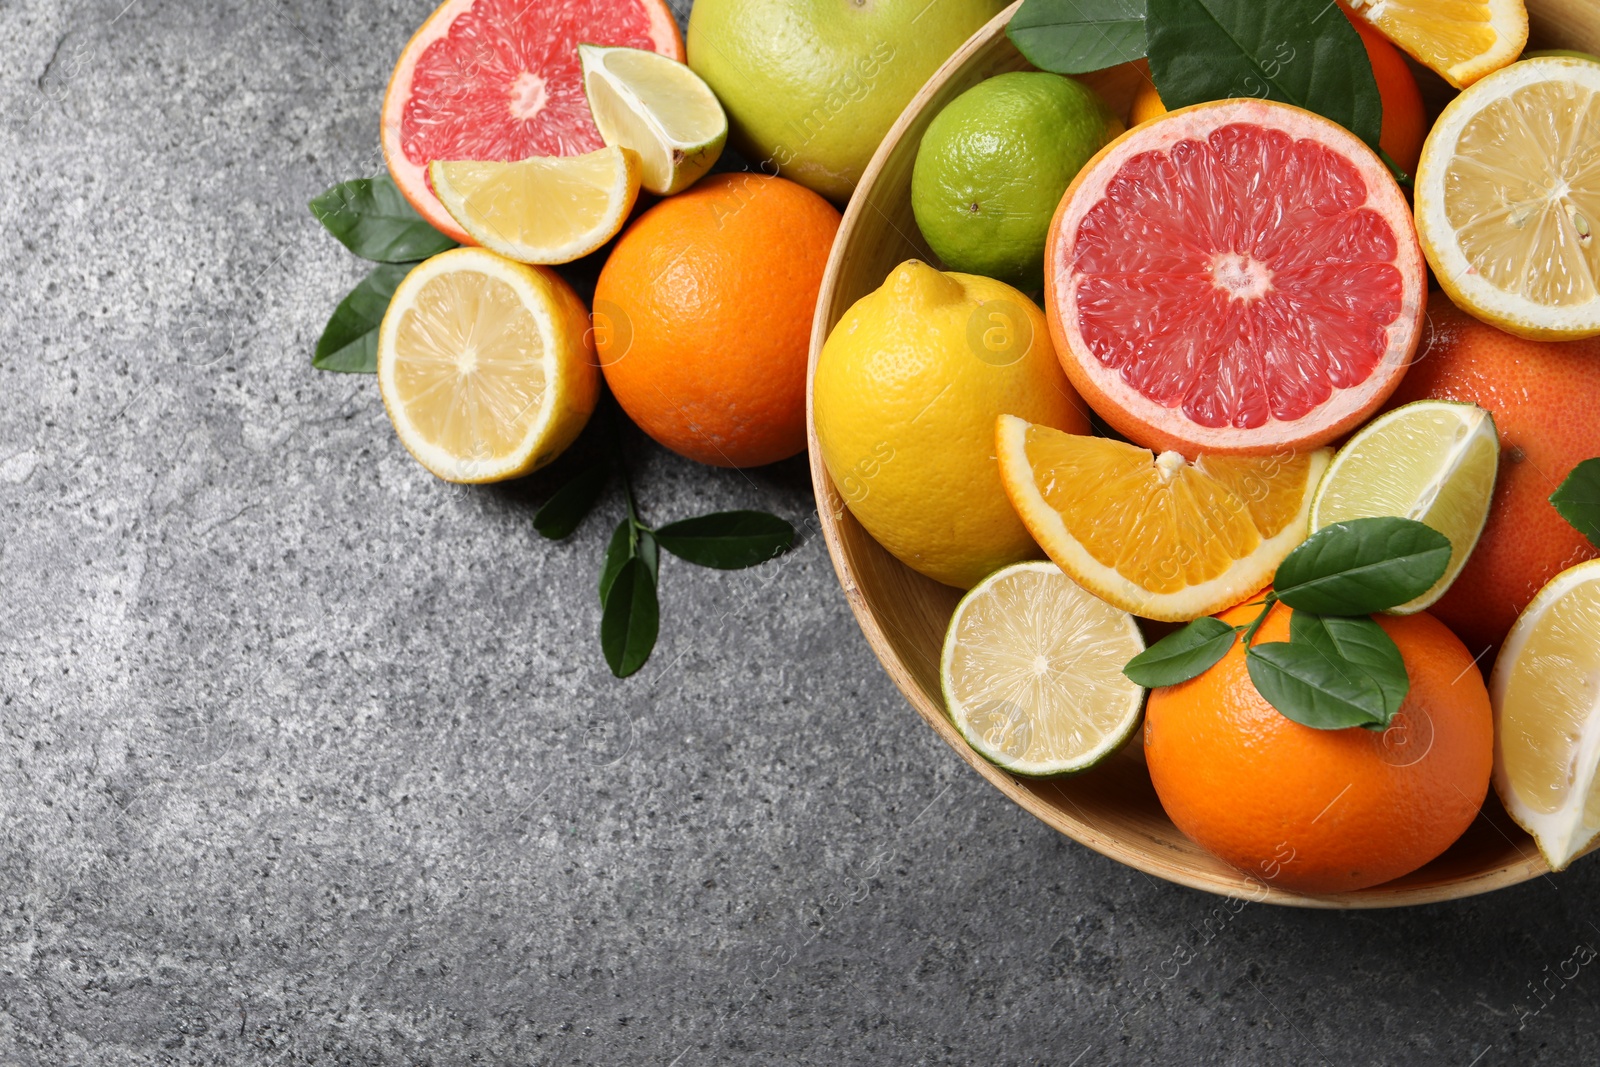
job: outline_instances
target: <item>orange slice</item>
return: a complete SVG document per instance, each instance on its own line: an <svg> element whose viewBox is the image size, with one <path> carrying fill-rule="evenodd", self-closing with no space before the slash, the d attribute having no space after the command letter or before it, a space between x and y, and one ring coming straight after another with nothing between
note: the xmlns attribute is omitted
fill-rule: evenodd
<svg viewBox="0 0 1600 1067"><path fill-rule="evenodd" d="M1012 504L1039 545L1066 574L1110 604L1139 616L1166 621L1186 621L1233 606L1270 582L1279 563L1307 536L1312 495L1332 456L1331 450L1249 457L1200 456L1192 465L1175 451L1160 454L1112 439L1068 434L1008 415L997 422L997 448L1002 480Z"/></svg>
<svg viewBox="0 0 1600 1067"><path fill-rule="evenodd" d="M1393 43L1459 89L1516 60L1527 42L1529 24L1524 0L1348 0L1356 15L1378 29Z"/></svg>

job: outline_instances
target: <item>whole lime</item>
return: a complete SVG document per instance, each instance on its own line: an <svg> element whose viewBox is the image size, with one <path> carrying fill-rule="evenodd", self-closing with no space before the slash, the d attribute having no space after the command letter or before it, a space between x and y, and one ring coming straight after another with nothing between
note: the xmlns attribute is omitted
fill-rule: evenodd
<svg viewBox="0 0 1600 1067"><path fill-rule="evenodd" d="M1043 256L1051 220L1067 187L1085 163L1109 141L1123 132L1123 126L1103 100L1084 84L1053 73L1014 72L990 78L957 97L936 116L924 134L914 166L911 195L916 220L930 247L951 270L994 277L1028 291L1042 286Z"/></svg>
<svg viewBox="0 0 1600 1067"><path fill-rule="evenodd" d="M730 139L735 148L769 173L780 173L840 203L849 197L874 151L907 104L939 65L1006 5L1006 0L696 0L690 14L686 43L689 66L712 87L730 117Z"/></svg>

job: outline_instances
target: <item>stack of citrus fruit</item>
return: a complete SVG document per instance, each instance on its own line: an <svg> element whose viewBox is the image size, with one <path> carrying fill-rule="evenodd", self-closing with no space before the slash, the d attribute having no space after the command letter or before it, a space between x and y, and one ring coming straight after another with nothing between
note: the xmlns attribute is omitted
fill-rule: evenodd
<svg viewBox="0 0 1600 1067"><path fill-rule="evenodd" d="M822 458L848 507L889 552L928 578L969 590L951 618L940 667L948 714L975 751L1017 775L1077 774L1140 735L1155 790L1175 824L1203 847L1262 882L1309 894L1358 890L1411 872L1444 852L1474 819L1491 785L1559 869L1600 835L1600 572L1590 540L1600 525L1600 438L1600 243L1600 63L1573 56L1517 60L1528 31L1519 0L1354 4L1344 10L1369 58L1383 112L1370 144L1312 111L1266 99L1218 99L1168 111L1150 85L1119 115L1081 83L1046 73L1000 74L953 99L926 126L910 186L924 240L951 273L911 260L842 316L822 347L815 371L814 415ZM1403 51L1462 91L1433 121ZM1137 618L1190 624L1146 650Z"/></svg>

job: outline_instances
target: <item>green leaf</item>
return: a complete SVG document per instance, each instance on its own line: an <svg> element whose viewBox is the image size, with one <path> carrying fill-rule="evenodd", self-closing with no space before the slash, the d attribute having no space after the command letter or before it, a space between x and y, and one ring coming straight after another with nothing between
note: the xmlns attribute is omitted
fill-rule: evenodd
<svg viewBox="0 0 1600 1067"><path fill-rule="evenodd" d="M1595 546L1600 548L1600 458L1591 458L1581 462L1570 472L1561 485L1549 498L1560 514Z"/></svg>
<svg viewBox="0 0 1600 1067"><path fill-rule="evenodd" d="M655 575L642 557L634 556L624 562L607 590L604 601L601 625L601 645L607 663L615 677L622 678L634 673L648 660L658 635L659 615Z"/></svg>
<svg viewBox="0 0 1600 1067"><path fill-rule="evenodd" d="M1141 58L1146 54L1146 0L1026 0L1008 23L1007 34L1020 52L1037 68L1063 74L1087 73Z"/></svg>
<svg viewBox="0 0 1600 1067"><path fill-rule="evenodd" d="M1319 530L1289 554L1277 570L1273 586L1279 599L1296 610L1329 615L1366 615L1401 604L1422 594L1441 578L1448 565L1452 549L1448 538L1422 523L1397 517L1374 517L1336 523Z"/></svg>
<svg viewBox="0 0 1600 1067"><path fill-rule="evenodd" d="M384 173L371 178L348 181L331 188L310 201L310 211L326 229L358 257L381 263L402 263L419 261L456 246L456 242L434 229L408 203L388 174Z"/></svg>
<svg viewBox="0 0 1600 1067"><path fill-rule="evenodd" d="M563 539L573 533L599 500L608 482L611 473L609 464L603 461L587 468L555 492L533 517L534 528L544 537L554 540Z"/></svg>
<svg viewBox="0 0 1600 1067"><path fill-rule="evenodd" d="M1376 150L1381 128L1381 99L1368 57L1357 31L1330 0L1271 0L1265 3L1242 0L1148 0L1148 54L1152 77L1168 110L1208 101L1236 97L1264 97L1296 105L1334 120Z"/></svg>
<svg viewBox="0 0 1600 1067"><path fill-rule="evenodd" d="M1201 674L1222 659L1234 644L1238 634L1233 627L1213 617L1202 617L1157 642L1125 664L1123 673L1138 685L1150 688L1179 684Z"/></svg>
<svg viewBox="0 0 1600 1067"><path fill-rule="evenodd" d="M1295 612L1290 620L1290 644L1316 649L1336 665L1345 667L1351 676L1364 675L1375 683L1381 695L1382 703L1379 724L1386 726L1401 706L1409 690L1409 678L1402 655L1394 641L1380 625L1368 616L1349 617L1316 615L1308 612Z"/></svg>
<svg viewBox="0 0 1600 1067"><path fill-rule="evenodd" d="M599 580L600 599L603 606L610 590L623 566L629 559L638 558L644 561L654 579L659 577L659 548L656 540L650 529L640 526L634 527L629 519L625 518L617 525L608 544ZM630 529L638 530L635 538L630 538Z"/></svg>
<svg viewBox="0 0 1600 1067"><path fill-rule="evenodd" d="M415 264L383 264L375 267L338 305L327 323L314 352L313 366L321 370L350 373L375 373L377 361L377 336L379 327L396 288Z"/></svg>
<svg viewBox="0 0 1600 1067"><path fill-rule="evenodd" d="M1247 670L1257 691L1282 714L1299 724L1318 729L1337 729L1381 723L1385 696L1376 681L1359 671L1333 661L1322 648L1290 641L1254 645L1247 650Z"/></svg>
<svg viewBox="0 0 1600 1067"><path fill-rule="evenodd" d="M655 531L661 547L691 563L719 569L742 569L768 561L786 551L793 543L795 529L786 521L769 513L754 511L730 511L705 515L668 524Z"/></svg>

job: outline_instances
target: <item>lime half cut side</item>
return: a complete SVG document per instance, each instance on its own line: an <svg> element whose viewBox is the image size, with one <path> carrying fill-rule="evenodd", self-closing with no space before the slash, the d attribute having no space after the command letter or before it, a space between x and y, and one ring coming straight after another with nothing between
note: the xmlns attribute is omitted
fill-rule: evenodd
<svg viewBox="0 0 1600 1067"><path fill-rule="evenodd" d="M1491 675L1490 694L1495 720L1494 785L1510 816L1534 837L1539 849L1554 870L1562 870L1600 835L1600 622L1600 563L1597 559L1563 571L1536 596L1510 631Z"/></svg>
<svg viewBox="0 0 1600 1067"><path fill-rule="evenodd" d="M1450 587L1475 548L1487 518L1498 471L1499 443L1491 413L1474 404L1424 399L1383 414L1353 436L1336 455L1317 488L1311 511L1312 532L1338 522L1367 517L1397 516L1422 522L1448 537L1453 550L1445 575L1423 595L1392 610L1396 614L1413 614L1434 604Z"/></svg>
<svg viewBox="0 0 1600 1067"><path fill-rule="evenodd" d="M1104 602L1075 583L1051 562L1028 562L1005 567L982 581L963 598L952 617L941 657L941 680L949 715L969 744L987 759L1014 774L1041 777L1074 773L1090 768L1120 748L1138 727L1146 692L1122 673L1123 666L1146 646L1132 615Z"/></svg>

